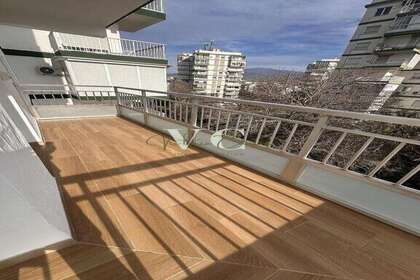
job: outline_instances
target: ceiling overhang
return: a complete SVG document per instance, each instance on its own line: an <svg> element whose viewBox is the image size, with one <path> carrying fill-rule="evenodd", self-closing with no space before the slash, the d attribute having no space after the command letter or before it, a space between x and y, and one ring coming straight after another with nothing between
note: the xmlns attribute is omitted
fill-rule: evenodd
<svg viewBox="0 0 420 280"><path fill-rule="evenodd" d="M94 36L106 36L106 28L117 21L129 15L151 1L149 0L83 0L48 0L38 1L16 0L0 0L0 24L17 26L22 27L60 32Z"/></svg>

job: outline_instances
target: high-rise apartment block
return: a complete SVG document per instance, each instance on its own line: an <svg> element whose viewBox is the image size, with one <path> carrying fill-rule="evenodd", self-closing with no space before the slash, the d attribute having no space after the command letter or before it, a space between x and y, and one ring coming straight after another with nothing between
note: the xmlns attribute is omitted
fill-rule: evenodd
<svg viewBox="0 0 420 280"><path fill-rule="evenodd" d="M197 50L192 53L185 53L178 55L178 79L185 81L191 84L194 92L198 94L220 97L231 98L237 98L239 94L244 74L244 70L246 65L246 58L241 52L226 52L219 49L210 49L208 50Z"/></svg>
<svg viewBox="0 0 420 280"><path fill-rule="evenodd" d="M339 68L344 69L362 69L372 81L381 81L387 84L372 107L373 111L392 103L388 109L401 111L405 110L412 111L420 111L420 0L374 0L366 6L366 12L359 24L343 55Z"/></svg>
<svg viewBox="0 0 420 280"><path fill-rule="evenodd" d="M336 59L324 59L315 61L309 64L306 69L306 74L310 76L311 80L317 81L321 81L327 79L330 75L337 67L340 60L341 59L334 58Z"/></svg>

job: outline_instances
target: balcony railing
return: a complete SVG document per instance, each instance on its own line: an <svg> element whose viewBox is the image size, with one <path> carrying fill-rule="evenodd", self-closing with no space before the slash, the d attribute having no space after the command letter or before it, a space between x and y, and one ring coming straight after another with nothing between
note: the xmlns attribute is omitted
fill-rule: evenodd
<svg viewBox="0 0 420 280"><path fill-rule="evenodd" d="M79 85L75 86L69 85L29 85L21 85L24 96L29 105L68 105L91 104L109 104L111 105L116 104L116 95L113 86L101 86Z"/></svg>
<svg viewBox="0 0 420 280"><path fill-rule="evenodd" d="M156 92L152 93L167 94L169 97L152 97L147 95L153 91L116 87L116 91L119 107L142 113L146 116L152 116L160 118L195 129L201 129L213 133L224 129L223 137L283 156L345 174L392 188L419 193L418 176L420 169L419 161L404 162L404 167L387 168L391 165L398 165L401 153L409 154L412 149L418 150L420 146L418 135L420 120L415 119L333 110L251 101L225 99L187 94ZM399 134L402 130L406 133Z"/></svg>
<svg viewBox="0 0 420 280"><path fill-rule="evenodd" d="M155 0L151 2L150 3L143 7L141 8L144 9L154 11L162 13L166 12L164 10L163 0Z"/></svg>
<svg viewBox="0 0 420 280"><path fill-rule="evenodd" d="M416 157L420 149L420 119L398 117L279 104L235 99L219 98L206 96L145 90L130 88L103 86L59 86L53 87L45 85L23 85L24 92L33 105L79 104L99 103L116 104L120 107L144 114L146 120L149 115L194 129L200 129L213 133L223 130L223 138L242 143L269 153L319 167L348 176L353 177L396 190L420 195L420 158Z"/></svg>
<svg viewBox="0 0 420 280"><path fill-rule="evenodd" d="M151 58L156 59L166 59L165 50L165 46L164 44L117 38L107 38L109 37L102 38L60 33L54 33L54 37L59 51L75 51L93 53L126 56Z"/></svg>
<svg viewBox="0 0 420 280"><path fill-rule="evenodd" d="M401 7L400 13L406 13L415 12L419 10L420 8L420 3L417 2L419 1L413 0L407 0L402 8Z"/></svg>

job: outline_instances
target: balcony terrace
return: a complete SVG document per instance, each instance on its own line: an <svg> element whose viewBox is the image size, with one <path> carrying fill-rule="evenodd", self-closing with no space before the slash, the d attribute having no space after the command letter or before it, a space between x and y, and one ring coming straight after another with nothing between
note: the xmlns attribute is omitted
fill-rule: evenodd
<svg viewBox="0 0 420 280"><path fill-rule="evenodd" d="M407 232L419 234L418 211L418 178L420 167L417 162L411 163L396 181L379 175L404 149L420 145L417 136L399 136L379 131L380 124L420 128L419 120L240 100L234 100L115 87L110 95L115 97L119 117L40 121L45 144L32 146L61 186L67 213L73 230L74 243L70 246L0 269L0 279L249 279L254 280L305 279L415 279L420 273L420 238ZM194 134L195 129L201 129L194 144L185 150L167 136L165 128L178 129ZM335 158L342 155L342 147L349 138L358 138L343 164ZM361 160L371 162L369 170L356 169ZM365 131L364 123L375 123L375 131ZM93 102L70 94L63 97L85 102ZM320 144L325 137L332 140L323 149ZM211 145L212 134L216 138L217 146ZM38 89L37 94L47 93L48 89ZM217 136L213 133L227 129ZM231 150L220 149L221 145Z"/></svg>
<svg viewBox="0 0 420 280"><path fill-rule="evenodd" d="M119 22L118 26L120 30L129 32L133 32L138 31L139 27L144 28L158 23L165 20L166 16L163 0L154 0L143 6Z"/></svg>
<svg viewBox="0 0 420 280"><path fill-rule="evenodd" d="M53 36L56 43L56 52L61 55L66 56L76 52L79 53L92 53L101 56L111 55L115 56L134 57L144 58L158 60L166 60L165 49L165 45L163 44L133 40L118 38L112 38L104 37L106 38L84 36L78 35L59 33L54 33Z"/></svg>

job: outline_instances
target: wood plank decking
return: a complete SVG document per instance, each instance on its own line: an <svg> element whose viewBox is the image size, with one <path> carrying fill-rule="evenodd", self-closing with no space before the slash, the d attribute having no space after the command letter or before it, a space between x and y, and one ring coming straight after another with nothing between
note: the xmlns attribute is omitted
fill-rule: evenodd
<svg viewBox="0 0 420 280"><path fill-rule="evenodd" d="M54 252L46 252L43 256L0 270L0 280L11 279L209 279L215 280L230 279L272 280L335 279L420 279L420 239L325 200L281 183L200 150L190 149L184 154L173 144L163 151L161 139L155 132L119 118L42 122L42 129L48 144L37 148L38 153L62 186L67 213L73 228L76 245Z"/></svg>

